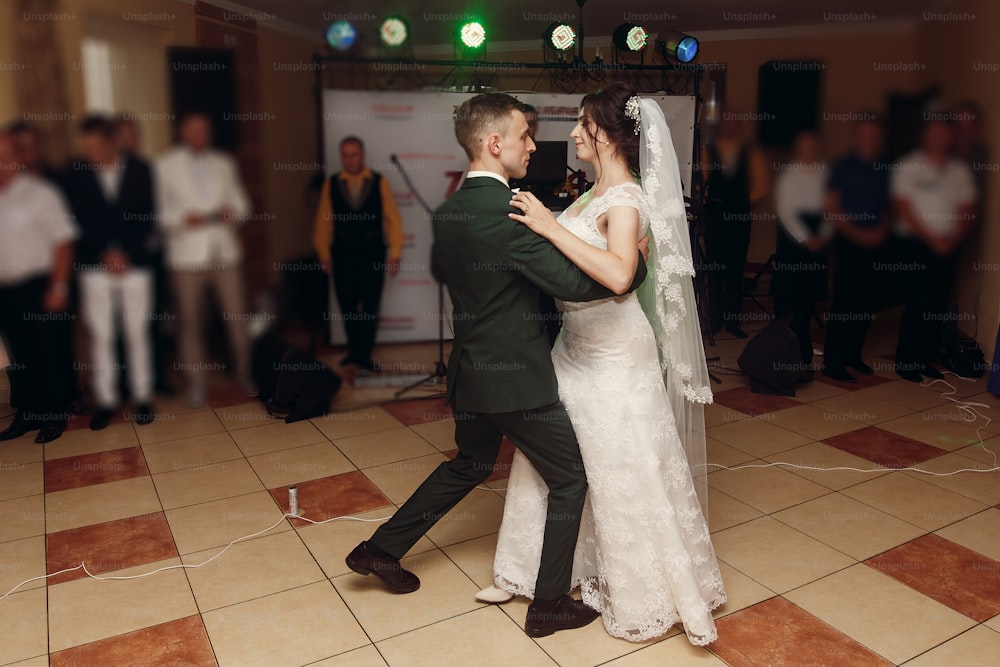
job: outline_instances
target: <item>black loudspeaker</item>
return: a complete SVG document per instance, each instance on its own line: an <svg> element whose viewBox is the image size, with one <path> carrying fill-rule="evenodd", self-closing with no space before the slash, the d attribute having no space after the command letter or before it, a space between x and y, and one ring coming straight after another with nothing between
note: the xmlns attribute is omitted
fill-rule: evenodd
<svg viewBox="0 0 1000 667"><path fill-rule="evenodd" d="M819 125L821 73L824 67L823 63L812 61L771 61L760 65L758 72L758 97L757 101L758 123L758 143L766 148L789 149L794 138L801 131L816 131Z"/></svg>
<svg viewBox="0 0 1000 667"><path fill-rule="evenodd" d="M254 341L252 353L252 374L259 391L259 397L271 415L282 418L288 423L324 415L329 412L330 401L339 389L342 381L340 377L320 361L290 346L271 334L264 333Z"/></svg>
<svg viewBox="0 0 1000 667"><path fill-rule="evenodd" d="M797 336L789 327L793 316L789 314L776 320L749 341L738 360L741 370L751 378L751 391L757 393L795 396L794 385L810 378L810 371L802 359Z"/></svg>
<svg viewBox="0 0 1000 667"><path fill-rule="evenodd" d="M233 51L228 49L183 47L168 47L167 54L170 69L169 74L173 115L177 123L186 112L202 112L208 114L213 124L214 145L218 148L231 152L235 151L238 141L235 57Z"/></svg>

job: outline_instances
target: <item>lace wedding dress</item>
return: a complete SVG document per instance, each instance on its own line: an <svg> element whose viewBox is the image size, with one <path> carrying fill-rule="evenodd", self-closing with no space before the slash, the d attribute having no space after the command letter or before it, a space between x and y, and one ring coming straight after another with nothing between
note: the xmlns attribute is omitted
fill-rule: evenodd
<svg viewBox="0 0 1000 667"><path fill-rule="evenodd" d="M634 292L627 295L586 303L562 303L564 325L551 353L561 396L577 435L590 486L574 557L573 588L580 586L584 603L602 612L604 625L610 635L638 642L662 635L680 621L691 643L704 646L717 638L711 611L727 600L706 522L679 437L661 371L654 332ZM518 595L533 597L545 522L548 488L531 464L518 451L513 462L494 564L495 586ZM576 215L561 214L559 223L590 244L607 250L607 242L597 228L597 219L614 205L638 208L643 232L648 228L650 214L642 189L630 183L612 187Z"/></svg>

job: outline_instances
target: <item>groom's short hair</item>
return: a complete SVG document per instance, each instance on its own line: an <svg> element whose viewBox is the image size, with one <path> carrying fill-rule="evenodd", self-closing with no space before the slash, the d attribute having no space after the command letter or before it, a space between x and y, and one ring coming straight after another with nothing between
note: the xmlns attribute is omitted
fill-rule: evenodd
<svg viewBox="0 0 1000 667"><path fill-rule="evenodd" d="M478 159L481 148L482 139L492 133L505 134L511 121L511 110L521 110L523 104L512 96L501 93L483 93L465 101L455 111L455 136L470 160Z"/></svg>

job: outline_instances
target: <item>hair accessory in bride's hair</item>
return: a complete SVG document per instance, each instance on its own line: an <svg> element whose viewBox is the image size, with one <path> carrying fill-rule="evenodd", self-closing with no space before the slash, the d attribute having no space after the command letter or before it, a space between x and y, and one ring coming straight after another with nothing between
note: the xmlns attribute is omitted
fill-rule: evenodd
<svg viewBox="0 0 1000 667"><path fill-rule="evenodd" d="M638 95L634 95L629 98L625 104L625 116L635 121L634 134L640 134L640 98Z"/></svg>

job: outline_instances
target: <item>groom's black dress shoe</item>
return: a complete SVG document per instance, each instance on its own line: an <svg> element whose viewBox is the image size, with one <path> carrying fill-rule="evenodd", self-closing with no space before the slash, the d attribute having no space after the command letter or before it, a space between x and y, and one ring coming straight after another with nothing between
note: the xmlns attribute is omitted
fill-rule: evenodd
<svg viewBox="0 0 1000 667"><path fill-rule="evenodd" d="M374 574L392 591L396 593L409 593L418 590L420 586L419 580L415 575L401 567L398 559L387 555L381 556L373 554L367 542L362 542L348 555L345 561L349 568L355 572L363 575Z"/></svg>
<svg viewBox="0 0 1000 667"><path fill-rule="evenodd" d="M39 429L40 424L33 421L24 419L18 414L8 428L0 432L0 442L17 438L33 430Z"/></svg>
<svg viewBox="0 0 1000 667"><path fill-rule="evenodd" d="M533 602L528 609L525 624L525 631L528 636L536 638L550 635L557 631L584 627L600 616L599 612L574 599L567 595L563 595L552 604L544 605L539 602Z"/></svg>

